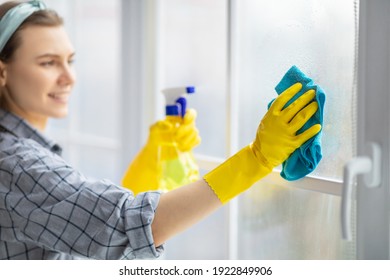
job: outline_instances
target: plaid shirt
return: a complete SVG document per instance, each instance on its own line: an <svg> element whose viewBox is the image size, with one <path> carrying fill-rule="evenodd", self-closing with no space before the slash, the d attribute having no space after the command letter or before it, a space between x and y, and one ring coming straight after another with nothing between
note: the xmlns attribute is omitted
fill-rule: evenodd
<svg viewBox="0 0 390 280"><path fill-rule="evenodd" d="M17 116L0 109L0 259L76 259L80 258L103 259L157 258L162 252L164 247L155 248L150 226L161 194L155 192L144 193L134 197L130 191L107 181L98 181L88 179L68 165L60 156L61 148L38 132Z"/></svg>

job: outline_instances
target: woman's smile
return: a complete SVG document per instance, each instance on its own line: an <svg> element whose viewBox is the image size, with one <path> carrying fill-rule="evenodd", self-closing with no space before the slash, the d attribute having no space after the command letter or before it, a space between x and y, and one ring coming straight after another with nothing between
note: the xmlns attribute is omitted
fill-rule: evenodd
<svg viewBox="0 0 390 280"><path fill-rule="evenodd" d="M68 102L70 96L70 92L52 92L48 95L54 102L66 105Z"/></svg>

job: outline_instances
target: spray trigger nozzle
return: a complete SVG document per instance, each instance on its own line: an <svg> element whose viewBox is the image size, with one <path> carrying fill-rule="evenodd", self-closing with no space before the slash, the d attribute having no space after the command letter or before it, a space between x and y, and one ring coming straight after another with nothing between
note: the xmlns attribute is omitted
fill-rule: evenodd
<svg viewBox="0 0 390 280"><path fill-rule="evenodd" d="M169 88L162 90L163 94L165 95L166 103L166 115L169 116L179 116L184 117L185 113L186 113L187 101L185 97L186 94L191 94L195 93L195 87L191 86L186 86L188 87L181 87Z"/></svg>

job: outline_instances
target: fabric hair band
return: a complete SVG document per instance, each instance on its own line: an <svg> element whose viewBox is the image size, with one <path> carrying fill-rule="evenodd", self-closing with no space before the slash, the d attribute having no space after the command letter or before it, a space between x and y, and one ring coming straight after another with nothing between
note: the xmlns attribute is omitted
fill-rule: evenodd
<svg viewBox="0 0 390 280"><path fill-rule="evenodd" d="M18 28L30 15L36 11L42 10L46 9L46 5L40 1L34 0L32 1L25 2L16 6L11 9L1 18L0 23L0 54L2 51L6 44L14 33Z"/></svg>

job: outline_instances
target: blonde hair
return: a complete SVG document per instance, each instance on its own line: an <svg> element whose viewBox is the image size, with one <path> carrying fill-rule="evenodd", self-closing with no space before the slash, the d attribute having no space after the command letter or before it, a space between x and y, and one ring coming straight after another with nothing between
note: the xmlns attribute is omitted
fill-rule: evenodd
<svg viewBox="0 0 390 280"><path fill-rule="evenodd" d="M22 39L20 35L21 30L28 26L58 26L63 25L63 19L53 10L47 9L43 9L45 10L40 10L33 13L21 24L13 34L5 45L3 49L0 54L0 59L3 63L7 63L11 61L15 52L20 46L22 42ZM11 9L20 4L24 2L21 1L9 1L0 5L0 19ZM6 88L2 86L0 89L0 107L4 107L4 102L3 98Z"/></svg>

